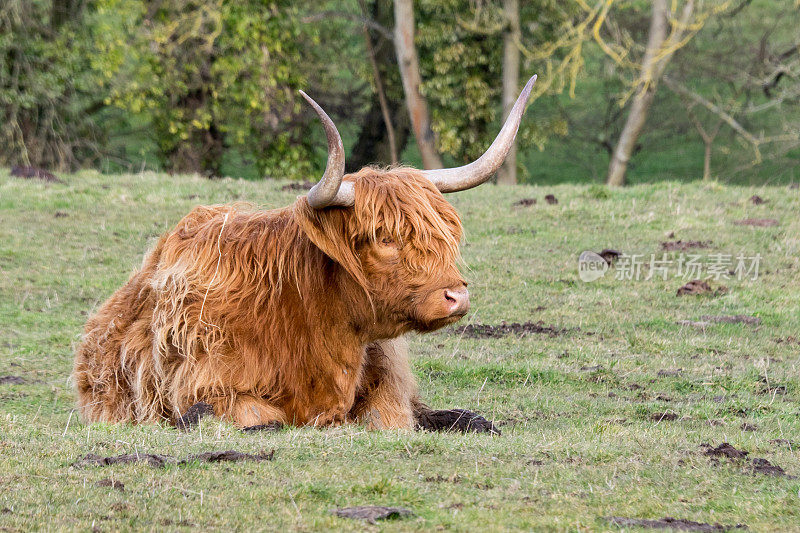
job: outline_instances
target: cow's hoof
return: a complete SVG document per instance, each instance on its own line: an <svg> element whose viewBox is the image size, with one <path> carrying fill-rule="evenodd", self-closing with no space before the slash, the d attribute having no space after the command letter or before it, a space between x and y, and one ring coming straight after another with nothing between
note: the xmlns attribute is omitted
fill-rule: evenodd
<svg viewBox="0 0 800 533"><path fill-rule="evenodd" d="M277 431L283 429L283 424L279 422L271 422L267 424L254 425L242 428L242 431L247 433L265 431Z"/></svg>
<svg viewBox="0 0 800 533"><path fill-rule="evenodd" d="M432 431L452 431L468 433L470 432L479 433L487 433L500 436L501 432L492 422L473 412L461 409L453 409L451 410L431 410L420 414L417 420L417 424L420 429Z"/></svg>
<svg viewBox="0 0 800 533"><path fill-rule="evenodd" d="M214 415L213 407L209 404L205 402L198 402L190 407L187 411L176 420L175 425L179 430L188 431L199 424L200 420L205 417Z"/></svg>

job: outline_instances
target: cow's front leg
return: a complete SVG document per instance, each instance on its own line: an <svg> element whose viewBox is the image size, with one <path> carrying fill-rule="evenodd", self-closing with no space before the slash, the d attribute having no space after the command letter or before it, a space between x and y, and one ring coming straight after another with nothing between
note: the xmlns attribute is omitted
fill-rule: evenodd
<svg viewBox="0 0 800 533"><path fill-rule="evenodd" d="M403 336L395 339L380 341L367 346L363 376L359 384L354 405L350 413L351 417L366 422L371 429L413 429L414 423L411 402L417 391L416 383L410 369L407 352L407 344Z"/></svg>

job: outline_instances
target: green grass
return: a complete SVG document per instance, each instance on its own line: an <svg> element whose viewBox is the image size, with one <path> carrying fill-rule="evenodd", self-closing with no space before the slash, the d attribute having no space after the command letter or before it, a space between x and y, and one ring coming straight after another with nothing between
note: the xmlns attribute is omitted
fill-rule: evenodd
<svg viewBox="0 0 800 533"><path fill-rule="evenodd" d="M752 531L800 530L800 480L746 473L744 465L721 460L717 465L701 453L700 444L729 442L800 477L800 450L770 441L783 438L800 443L800 343L777 341L800 336L800 191L782 187L755 188L665 182L610 191L595 186L485 187L450 197L466 222L464 254L474 307L463 323L538 322L569 329L564 335L471 339L449 330L412 338L413 364L423 396L435 407L467 407L505 423L502 436L367 431L358 425L325 430L290 428L277 433L245 434L212 419L190 434L159 426L84 425L77 419L69 377L73 350L88 314L125 281L151 242L197 204L248 200L269 208L288 204L297 193L280 191L280 184L146 174L106 176L90 172L65 177L66 186L14 179L0 169L0 375L22 376L26 384L0 384L0 530L288 530L375 530L373 526L330 516L331 507L368 504L406 506L417 516L379 524L384 530L611 530L605 516L647 518L676 517L711 523L747 524ZM675 297L684 279L617 281L612 274L589 285L578 280L576 264L580 251L607 248L650 256L671 231L682 240L713 240L712 248L698 253L762 254L759 279L721 281L730 289L724 296ZM195 452L226 449L253 452L276 449L273 462L171 466L160 470L141 465L78 469L69 465L85 453L108 455L145 451L183 457ZM704 329L677 326L675 321L722 313L760 316L762 325L714 324ZM775 217L781 225L762 229L732 224L735 219ZM95 483L106 477L124 482L124 493ZM765 394L763 380L786 389L784 394ZM510 207L525 196L539 199L533 207ZM677 421L652 421L652 414L677 413ZM746 201L756 192L769 202L757 207ZM547 192L559 198L556 206L542 201ZM744 422L758 427L754 432L740 429ZM659 370L677 370L677 375L659 375Z"/></svg>

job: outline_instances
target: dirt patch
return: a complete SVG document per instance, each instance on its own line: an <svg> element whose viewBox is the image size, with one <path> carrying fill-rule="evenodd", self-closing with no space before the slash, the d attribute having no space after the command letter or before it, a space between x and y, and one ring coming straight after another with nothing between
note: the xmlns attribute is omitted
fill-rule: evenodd
<svg viewBox="0 0 800 533"><path fill-rule="evenodd" d="M63 211L56 211L54 214L54 218L65 218L69 216L68 213L67 213Z"/></svg>
<svg viewBox="0 0 800 533"><path fill-rule="evenodd" d="M734 324L761 325L761 319L757 317L746 315L703 315L700 321L686 320L677 321L676 324L683 326L688 326L700 328L705 328L711 326L712 323L725 323Z"/></svg>
<svg viewBox="0 0 800 533"><path fill-rule="evenodd" d="M329 510L333 515L345 518L365 521L371 524L375 524L378 520L382 520L404 518L415 516L411 510L399 507L369 506L358 506L354 507L349 507Z"/></svg>
<svg viewBox="0 0 800 533"><path fill-rule="evenodd" d="M785 439L773 439L769 441L772 445L781 446L785 446L790 448L796 448L800 447L800 442L795 442Z"/></svg>
<svg viewBox="0 0 800 533"><path fill-rule="evenodd" d="M524 198L517 201L512 204L512 207L528 207L536 204L537 200L534 198Z"/></svg>
<svg viewBox="0 0 800 533"><path fill-rule="evenodd" d="M701 446L704 450L703 455L714 457L723 457L731 459L745 459L749 452L738 449L726 442L722 442L719 446L714 447L706 443L701 444Z"/></svg>
<svg viewBox="0 0 800 533"><path fill-rule="evenodd" d="M241 430L246 433L251 433L265 431L280 431L283 427L283 423L277 422L271 422L267 424L263 424L245 427Z"/></svg>
<svg viewBox="0 0 800 533"><path fill-rule="evenodd" d="M676 241L671 241L661 242L661 248L665 251L685 251L691 249L702 249L709 248L713 241L688 241L678 240Z"/></svg>
<svg viewBox="0 0 800 533"><path fill-rule="evenodd" d="M716 461L717 458L722 457L738 462L746 460L749 452L737 449L733 446L726 442L724 442L715 448L705 443L700 445L704 450L702 454L711 457ZM780 467L763 458L753 458L747 462L748 464L746 471L750 473L756 473L766 475L784 477L791 479L796 479L796 477L788 474Z"/></svg>
<svg viewBox="0 0 800 533"><path fill-rule="evenodd" d="M758 427L756 425L745 422L741 424L740 428L742 431L753 432L757 431Z"/></svg>
<svg viewBox="0 0 800 533"><path fill-rule="evenodd" d="M14 166L11 170L11 176L29 179L40 179L47 182L56 183L64 183L63 181L51 173L45 170L30 166Z"/></svg>
<svg viewBox="0 0 800 533"><path fill-rule="evenodd" d="M125 488L123 483L119 481L109 478L105 478L95 483L96 486L101 487L109 487L113 489L117 490L124 493Z"/></svg>
<svg viewBox="0 0 800 533"><path fill-rule="evenodd" d="M189 456L185 459L177 464L187 464L193 462L204 462L208 463L254 461L256 462L267 461L273 461L275 452L274 449L269 452L262 452L258 454L252 454L244 453L233 450L207 452Z"/></svg>
<svg viewBox="0 0 800 533"><path fill-rule="evenodd" d="M169 456L144 453L126 454L104 457L90 453L79 459L71 465L77 468L83 468L97 466L109 466L117 464L124 464L145 463L153 467L159 468L169 464L175 463L175 459Z"/></svg>
<svg viewBox="0 0 800 533"><path fill-rule="evenodd" d="M429 476L424 478L424 482L439 483L450 483L457 484L462 482L463 478L458 474L454 474L448 477L442 476L441 474L437 474L437 476Z"/></svg>
<svg viewBox="0 0 800 533"><path fill-rule="evenodd" d="M502 321L500 325L478 324L470 324L463 326L452 328L452 332L471 338L500 338L512 335L516 335L522 337L532 334L546 334L552 337L556 337L568 333L568 329L545 324L541 321L537 322L513 323L509 324Z"/></svg>
<svg viewBox="0 0 800 533"><path fill-rule="evenodd" d="M302 182L293 182L285 185L281 187L281 191L308 191L317 183L309 181L304 181Z"/></svg>
<svg viewBox="0 0 800 533"><path fill-rule="evenodd" d="M0 385L10 384L11 385L23 384L27 381L19 376L8 375L4 376L0 376Z"/></svg>
<svg viewBox="0 0 800 533"><path fill-rule="evenodd" d="M712 524L697 522L689 520L670 517L666 517L659 519L645 519L618 517L610 517L606 519L612 524L621 527L637 527L655 529L669 529L683 531L710 532L719 532L740 529L748 529L748 526L741 524L737 524L733 526L716 523Z"/></svg>
<svg viewBox="0 0 800 533"><path fill-rule="evenodd" d="M774 383L769 382L766 378L763 377L759 380L762 385L758 393L764 394L777 395L784 395L788 393L786 385L778 385Z"/></svg>
<svg viewBox="0 0 800 533"><path fill-rule="evenodd" d="M735 225L745 226L764 227L771 227L778 226L779 224L778 220L774 219L764 218L766 219L749 218L735 221L734 222Z"/></svg>
<svg viewBox="0 0 800 533"><path fill-rule="evenodd" d="M598 254L611 266L622 254L620 251L613 249L604 249Z"/></svg>
<svg viewBox="0 0 800 533"><path fill-rule="evenodd" d="M657 422L666 421L675 421L680 417L674 413L669 412L657 413L650 414L650 420Z"/></svg>
<svg viewBox="0 0 800 533"><path fill-rule="evenodd" d="M769 202L758 195L754 195L750 197L749 201L754 205L762 205Z"/></svg>
<svg viewBox="0 0 800 533"><path fill-rule="evenodd" d="M531 229L523 229L519 227L515 226L510 226L505 230L505 234L509 235L526 234L535 235L537 230Z"/></svg>
<svg viewBox="0 0 800 533"><path fill-rule="evenodd" d="M552 194L547 194L544 198L547 203L551 205L559 204L558 203L558 199Z"/></svg>
<svg viewBox="0 0 800 533"><path fill-rule="evenodd" d="M198 402L190 407L176 422L175 424L178 429L184 431L188 431L197 426L202 418L214 415L213 407L209 404L205 402Z"/></svg>
<svg viewBox="0 0 800 533"><path fill-rule="evenodd" d="M488 433L494 435L501 435L501 431L492 422L473 412L461 409L452 409L450 410L429 410L418 413L416 422L418 429L433 431L450 431L468 433Z"/></svg>
<svg viewBox="0 0 800 533"><path fill-rule="evenodd" d="M119 464L127 464L144 463L156 468L160 468L172 464L184 465L194 462L205 462L209 463L251 461L271 461L274 457L275 449L267 453L263 452L254 455L230 450L225 451L217 451L191 455L180 461L173 457L165 455L144 453L126 454L115 456L104 457L94 454L87 454L72 464L75 468L98 467L109 466Z"/></svg>
<svg viewBox="0 0 800 533"><path fill-rule="evenodd" d="M760 318L748 315L704 315L700 317L702 320L717 323L741 323L751 325L761 325L761 320Z"/></svg>
<svg viewBox="0 0 800 533"><path fill-rule="evenodd" d="M784 343L789 344L793 344L800 345L800 339L794 336L786 336L788 337L784 338L777 337L773 339L775 343L782 344Z"/></svg>
<svg viewBox="0 0 800 533"><path fill-rule="evenodd" d="M753 472L756 473L780 477L785 477L791 479L795 479L798 477L787 474L780 466L771 464L768 460L761 458L754 458L751 463Z"/></svg>
<svg viewBox="0 0 800 533"><path fill-rule="evenodd" d="M708 282L696 279L689 282L678 289L676 294L677 296L694 295L709 295L718 296L728 292L728 288L721 285L716 289L712 289Z"/></svg>

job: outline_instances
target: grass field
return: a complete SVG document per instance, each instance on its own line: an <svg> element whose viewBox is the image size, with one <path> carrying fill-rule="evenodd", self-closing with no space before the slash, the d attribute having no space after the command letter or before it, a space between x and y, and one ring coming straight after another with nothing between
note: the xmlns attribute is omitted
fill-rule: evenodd
<svg viewBox="0 0 800 533"><path fill-rule="evenodd" d="M597 186L485 187L450 196L466 222L464 254L474 307L462 324L539 323L558 328L555 333L475 338L452 329L410 339L414 366L424 398L437 408L469 407L502 423L503 436L368 431L355 425L331 429L288 428L276 433L244 434L211 418L184 434L171 427L83 425L76 415L69 377L73 350L88 314L125 281L149 245L196 204L247 200L269 208L287 204L299 193L281 190L281 184L144 174L109 176L92 173L65 176L65 185L15 179L0 169L0 530L377 530L618 530L607 518L659 519L670 517L731 526L746 524L751 531L800 530L800 437L800 190L783 187L744 188L707 184L659 183L612 191ZM600 280L584 284L577 275L579 252L607 248L661 259L662 241L712 241L689 252L712 264L716 254L760 256L758 279L711 279L714 294L676 297L676 290L690 279L676 274L680 252L670 252L668 277L636 280L615 280L621 260ZM86 454L158 453L182 458L195 453L230 449L251 453L275 450L273 461L207 464L197 462L156 468L143 464L80 468L71 464ZM409 508L416 516L372 525L331 516L329 509L357 505L391 505ZM708 457L701 445L727 442L750 454L742 460ZM760 319L760 324L710 322L702 316L747 315ZM787 475L770 475L753 470L759 457L783 468ZM733 223L746 218L775 218L776 226L756 227ZM523 198L537 198L533 206L512 206ZM748 199L756 193L768 202L756 206ZM558 204L544 202L545 194L554 194ZM679 326L682 320L706 323Z"/></svg>

